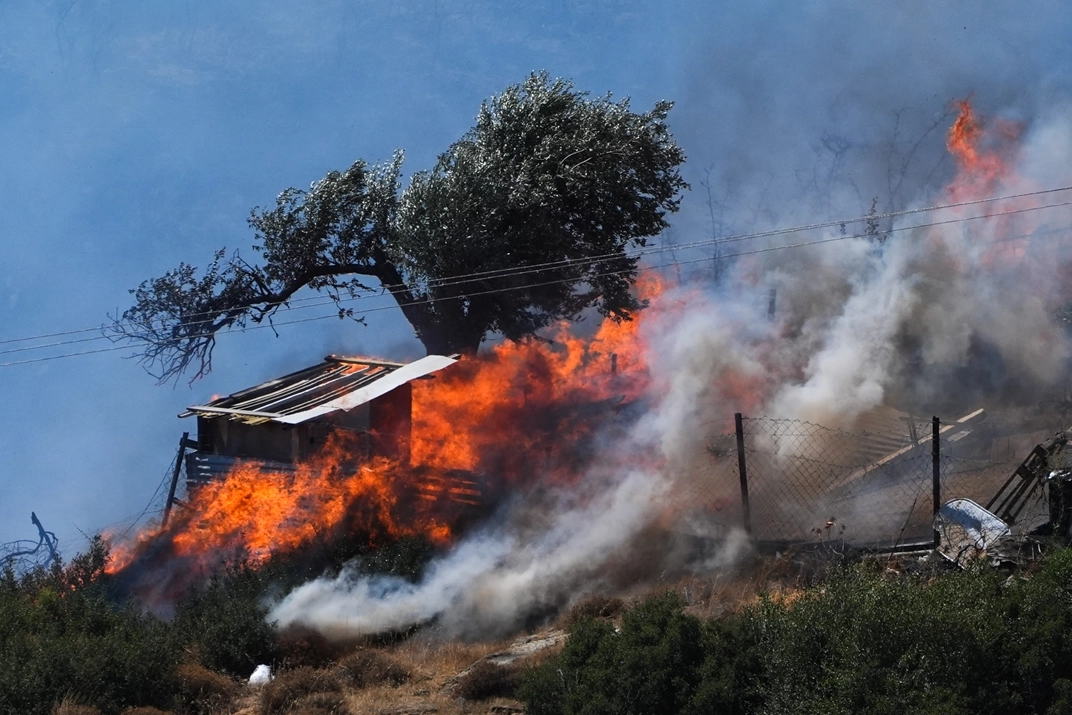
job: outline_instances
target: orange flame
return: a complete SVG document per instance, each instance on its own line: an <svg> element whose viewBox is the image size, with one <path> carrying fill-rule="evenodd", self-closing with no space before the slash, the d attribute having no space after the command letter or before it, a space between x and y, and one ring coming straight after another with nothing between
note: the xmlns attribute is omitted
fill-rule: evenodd
<svg viewBox="0 0 1072 715"><path fill-rule="evenodd" d="M166 530L157 528L141 534L134 546L118 546L108 567L113 574L128 566L144 550L161 538L169 539L172 555L192 558L208 566L222 555L239 554L253 563L260 563L276 552L286 552L319 537L326 537L343 529L355 534L367 534L371 539L422 534L435 543L445 543L451 539L451 528L444 518L449 518L451 490L383 457L356 464L352 455L362 453L354 438L340 432L330 436L323 450L310 460L297 465L293 474L272 472L254 461L240 463L222 480L201 486L191 494L188 504Z"/></svg>
<svg viewBox="0 0 1072 715"><path fill-rule="evenodd" d="M414 385L413 456L415 463L450 469L478 469L494 459L503 478L511 480L532 470L519 462L535 459L570 462L566 452L582 444L593 428L592 410L613 410L611 402L637 399L647 386L647 373L639 331L642 318L626 321L604 320L592 338L574 336L571 323L558 324L549 342L532 341L500 344L473 360L465 361L429 382ZM641 297L647 299L664 291L661 281L649 276L640 283ZM581 404L589 406L585 415L575 412Z"/></svg>
<svg viewBox="0 0 1072 715"><path fill-rule="evenodd" d="M998 119L993 121L992 126L985 124L976 115L969 99L954 102L958 109L958 115L948 134L947 147L957 163L958 174L948 188L953 201L961 201L992 196L999 185L1010 173L1008 155L1015 149L1021 128L1016 124Z"/></svg>
<svg viewBox="0 0 1072 715"><path fill-rule="evenodd" d="M639 332L643 313L631 321L604 320L590 339L575 336L573 323L557 325L550 340L498 344L485 354L459 362L431 379L414 382L410 464L379 458L362 461L354 456L364 452L354 440L336 433L314 459L297 465L293 473L274 473L255 463L239 464L225 479L200 487L166 530L158 528L144 532L133 546L117 545L109 571L118 572L162 542L169 543L168 553L210 566L227 553L240 553L255 563L331 534L367 535L371 540L421 534L438 544L452 539L452 525L466 506L493 498L496 490L522 485L531 480L569 481L577 477L592 452L585 445L620 404L641 396L649 383ZM647 276L637 284L641 299L655 297L665 289L659 279Z"/></svg>
<svg viewBox="0 0 1072 715"><path fill-rule="evenodd" d="M1017 192L1025 193L1036 187L1013 171L1022 127L1015 123L996 118L985 121L977 116L969 100L956 102L959 112L947 138L947 146L957 164L957 174L947 188L950 197L954 202L991 198L1013 186ZM993 218L993 223L981 224L973 232L973 238L990 242L981 255L981 264L989 269L1017 267L1025 258L1029 236L1037 227L1037 215L1029 213L1009 213L1039 205L1037 200L1028 196L1006 202L988 203L973 210Z"/></svg>

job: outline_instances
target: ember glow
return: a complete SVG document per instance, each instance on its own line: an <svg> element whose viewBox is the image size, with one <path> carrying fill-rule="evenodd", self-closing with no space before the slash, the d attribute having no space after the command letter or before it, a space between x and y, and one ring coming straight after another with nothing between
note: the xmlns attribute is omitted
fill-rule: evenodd
<svg viewBox="0 0 1072 715"><path fill-rule="evenodd" d="M293 473L274 473L253 461L243 462L230 471L225 479L199 487L166 529L154 529L140 536L133 548L117 548L109 568L113 573L123 570L144 553L167 543L167 554L210 569L224 559L240 557L259 564L274 553L287 552L317 538L329 538L341 531L367 535L371 541L394 539L405 536L422 535L437 544L447 543L452 537L449 522L452 497L431 479L382 457L356 464L351 456L360 450L344 436L336 433L313 459L297 465Z"/></svg>

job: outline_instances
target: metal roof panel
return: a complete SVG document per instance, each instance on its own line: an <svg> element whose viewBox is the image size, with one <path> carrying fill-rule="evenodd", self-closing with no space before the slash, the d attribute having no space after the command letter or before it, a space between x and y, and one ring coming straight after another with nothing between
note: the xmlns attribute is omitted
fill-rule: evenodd
<svg viewBox="0 0 1072 715"><path fill-rule="evenodd" d="M321 363L214 400L206 405L190 406L180 417L198 415L208 418L225 417L251 423L274 421L286 424L298 424L337 410L348 410L372 400L410 381L439 370L457 361L452 357L431 355L409 364L361 358L330 355Z"/></svg>

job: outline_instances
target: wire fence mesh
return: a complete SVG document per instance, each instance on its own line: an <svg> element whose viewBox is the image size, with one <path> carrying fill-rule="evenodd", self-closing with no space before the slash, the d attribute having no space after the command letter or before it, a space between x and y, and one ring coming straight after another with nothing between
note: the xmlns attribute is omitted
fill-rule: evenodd
<svg viewBox="0 0 1072 715"><path fill-rule="evenodd" d="M741 420L750 530L755 539L768 542L806 542L839 541L858 547L888 548L931 541L933 537L932 520L935 507L932 426L930 422L907 422L902 431L846 431L803 421L746 416ZM967 498L985 506L1017 466L1023 456L997 451L984 430L961 430L956 422L943 426L939 440L938 479L939 503L955 498ZM719 508L725 514L736 510L740 524L745 520L736 435L721 435L710 442ZM1041 493L1022 514L1018 526L1026 528L1045 520L1047 507Z"/></svg>

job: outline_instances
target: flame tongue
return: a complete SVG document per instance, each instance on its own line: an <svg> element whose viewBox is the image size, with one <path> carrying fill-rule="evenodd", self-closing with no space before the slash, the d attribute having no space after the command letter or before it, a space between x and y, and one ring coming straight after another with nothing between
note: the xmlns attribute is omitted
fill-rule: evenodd
<svg viewBox="0 0 1072 715"><path fill-rule="evenodd" d="M1009 177L1011 171L1009 157L1016 149L1021 127L1013 123L997 119L987 124L977 117L970 100L962 100L955 103L958 108L958 115L948 134L947 147L957 165L958 173L948 190L954 201L962 201L993 196L1000 183Z"/></svg>
<svg viewBox="0 0 1072 715"><path fill-rule="evenodd" d="M982 128L976 117L972 106L969 100L962 100L955 103L959 108L959 113L953 125L950 129L947 141L947 148L963 170L973 170L979 163L980 159L978 144L982 136Z"/></svg>
<svg viewBox="0 0 1072 715"><path fill-rule="evenodd" d="M642 357L638 321L604 321L591 339L578 338L565 323L555 329L552 340L500 344L481 356L463 361L430 380L413 382L412 465L381 458L359 462L353 456L364 452L353 438L337 432L314 459L296 466L293 473L275 473L254 462L239 464L221 481L201 487L191 495L189 506L165 531L146 531L132 549L117 548L111 571L119 571L146 554L178 556L210 568L228 555L240 553L254 563L331 535L363 535L375 542L419 534L440 545L452 540L452 526L471 506L487 505L506 489L538 483L567 483L576 479L593 455L590 442L623 401L643 395L648 375ZM651 278L640 281L642 299L662 293L662 283Z"/></svg>

